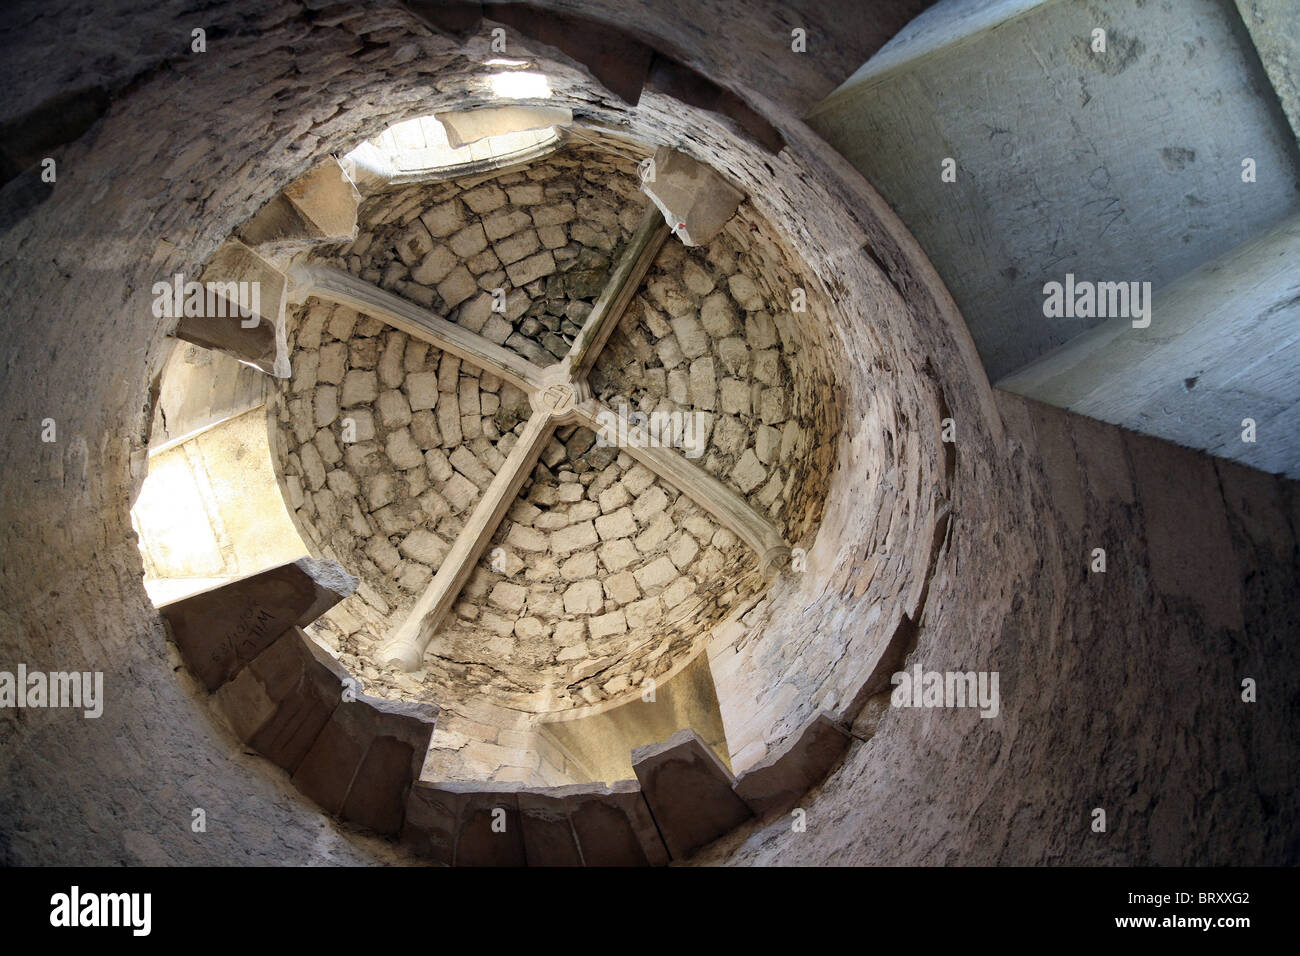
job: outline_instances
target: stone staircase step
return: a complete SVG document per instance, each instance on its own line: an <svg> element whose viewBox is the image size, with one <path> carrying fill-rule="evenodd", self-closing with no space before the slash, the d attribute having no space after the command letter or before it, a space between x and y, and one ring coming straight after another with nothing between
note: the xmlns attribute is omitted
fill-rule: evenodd
<svg viewBox="0 0 1300 956"><path fill-rule="evenodd" d="M841 760L853 738L824 711L811 718L798 733L790 737L785 746L739 776L735 784L735 791L757 817L766 817L792 808L809 789L822 781Z"/></svg>
<svg viewBox="0 0 1300 956"><path fill-rule="evenodd" d="M289 630L251 662L234 678L216 691L219 704L239 737L264 757L291 774L295 772L340 702L348 673L295 626Z"/></svg>
<svg viewBox="0 0 1300 956"><path fill-rule="evenodd" d="M304 558L162 606L159 610L190 671L212 692L229 681L291 627L307 625L354 591L358 582L335 563Z"/></svg>
<svg viewBox="0 0 1300 956"><path fill-rule="evenodd" d="M672 859L680 860L752 817L750 809L733 790L734 779L725 766L693 730L685 729L674 734L666 741L633 750L632 763L643 794Z"/></svg>
<svg viewBox="0 0 1300 956"><path fill-rule="evenodd" d="M357 693L354 700L341 700L292 776L297 788L332 814L385 835L397 835L402 828L409 790L421 771L438 710L434 705L390 701Z"/></svg>

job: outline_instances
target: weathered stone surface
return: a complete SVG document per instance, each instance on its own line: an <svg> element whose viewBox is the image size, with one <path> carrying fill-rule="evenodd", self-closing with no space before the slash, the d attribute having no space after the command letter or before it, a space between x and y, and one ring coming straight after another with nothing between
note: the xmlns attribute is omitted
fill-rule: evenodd
<svg viewBox="0 0 1300 956"><path fill-rule="evenodd" d="M662 146L653 154L655 179L644 183L642 187L663 213L665 220L687 246L706 244L713 239L732 216L745 197L741 192L721 178L715 171L684 154Z"/></svg>
<svg viewBox="0 0 1300 956"><path fill-rule="evenodd" d="M435 784L419 782L410 791L402 840L423 855L447 865L462 866L522 866L528 864L516 795L523 787L501 782L444 782Z"/></svg>
<svg viewBox="0 0 1300 956"><path fill-rule="evenodd" d="M751 811L732 789L733 779L723 764L692 730L682 730L663 742L634 750L632 757L633 768L669 853L674 860L686 859L697 849L728 832L751 816Z"/></svg>
<svg viewBox="0 0 1300 956"><path fill-rule="evenodd" d="M1209 624L1240 630L1243 625L1241 574L1233 567L1233 550L1206 546L1206 540L1229 540L1220 482L1212 461L1202 453L1184 450L1152 438L1125 431L1124 438L1131 459L1144 515L1148 553L1156 587L1166 594L1191 600L1202 608ZM1195 523L1188 520L1188 514L1196 515Z"/></svg>
<svg viewBox="0 0 1300 956"><path fill-rule="evenodd" d="M336 239L351 238L356 234L359 193L336 159L332 157L304 176L285 187L283 194L316 229L316 235L310 238L329 238Z"/></svg>
<svg viewBox="0 0 1300 956"><path fill-rule="evenodd" d="M586 790L586 785L519 791L516 796L524 846L524 855L527 866L582 866L583 862L577 839L569 819L567 792Z"/></svg>
<svg viewBox="0 0 1300 956"><path fill-rule="evenodd" d="M636 781L628 780L615 782L605 787L594 785L570 789L565 797L572 826L578 840L585 866L659 866L668 863L669 855Z"/></svg>

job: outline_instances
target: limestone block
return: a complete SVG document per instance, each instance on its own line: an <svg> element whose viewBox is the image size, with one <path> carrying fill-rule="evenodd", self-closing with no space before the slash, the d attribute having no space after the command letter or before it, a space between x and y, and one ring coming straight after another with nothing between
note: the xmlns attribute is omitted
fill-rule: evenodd
<svg viewBox="0 0 1300 956"><path fill-rule="evenodd" d="M439 399L436 373L429 371L408 373L403 384L412 411L432 409L438 405ZM454 416L459 418L459 410L454 401L448 403Z"/></svg>
<svg viewBox="0 0 1300 956"><path fill-rule="evenodd" d="M751 447L745 451L731 472L731 478L741 490L747 494L760 484L766 477L766 472L754 451Z"/></svg>
<svg viewBox="0 0 1300 956"><path fill-rule="evenodd" d="M424 455L415 443L408 428L402 427L390 433L386 441L385 450L388 457L396 467L402 470L408 470L420 467L424 462Z"/></svg>
<svg viewBox="0 0 1300 956"><path fill-rule="evenodd" d="M385 428L392 428L410 424L412 417L411 409L403 393L396 389L388 389L380 394L377 401L377 409ZM371 433L369 437L373 437L373 427Z"/></svg>
<svg viewBox="0 0 1300 956"><path fill-rule="evenodd" d="M432 578L432 573L431 569L420 564L412 562L403 562L396 571L395 578L398 586L404 590L417 594L422 592L426 589Z"/></svg>
<svg viewBox="0 0 1300 956"><path fill-rule="evenodd" d="M508 266L520 260L537 252L539 248L539 236L537 231L533 229L516 232L507 238L496 243L494 249L501 262Z"/></svg>
<svg viewBox="0 0 1300 956"><path fill-rule="evenodd" d="M375 401L379 393L377 377L375 371L354 369L345 374L339 400L344 406L367 405ZM318 403L318 423L320 425L319 398L324 386L317 389Z"/></svg>
<svg viewBox="0 0 1300 956"><path fill-rule="evenodd" d="M315 228L315 235L303 238L351 239L356 235L357 216L360 194L335 158L331 157L301 178L285 187L283 195Z"/></svg>
<svg viewBox="0 0 1300 956"><path fill-rule="evenodd" d="M670 609L679 605L695 592L696 587L693 581L687 577L680 577L663 590L660 596L663 606Z"/></svg>
<svg viewBox="0 0 1300 956"><path fill-rule="evenodd" d="M595 576L597 564L595 552L584 552L565 561L559 568L560 574L568 581L576 581Z"/></svg>
<svg viewBox="0 0 1300 956"><path fill-rule="evenodd" d="M758 312L764 308L763 300L757 286L749 276L743 273L736 273L728 278L728 287L733 298L748 312Z"/></svg>
<svg viewBox="0 0 1300 956"><path fill-rule="evenodd" d="M694 406L699 409L710 411L715 408L716 379L714 360L710 357L701 357L692 362L689 369L690 391Z"/></svg>
<svg viewBox="0 0 1300 956"><path fill-rule="evenodd" d="M771 464L775 459L781 441L781 432L773 427L765 425L760 425L756 432L755 443L755 452L759 461L764 464Z"/></svg>
<svg viewBox="0 0 1300 956"><path fill-rule="evenodd" d="M565 612L571 614L598 614L603 608L603 600L601 584L596 580L583 580L572 585L565 591L563 600Z"/></svg>
<svg viewBox="0 0 1300 956"><path fill-rule="evenodd" d="M434 481L441 483L449 481L453 474L453 470L445 453L441 449L435 448L426 452L425 457L426 468Z"/></svg>
<svg viewBox="0 0 1300 956"><path fill-rule="evenodd" d="M620 572L639 559L640 555L632 543L626 539L619 539L603 544L598 550L599 558L602 565L612 572Z"/></svg>
<svg viewBox="0 0 1300 956"><path fill-rule="evenodd" d="M505 205L507 196L501 188L493 183L489 183L465 192L461 197L474 213L481 215L492 211Z"/></svg>
<svg viewBox="0 0 1300 956"><path fill-rule="evenodd" d="M627 624L633 629L652 626L663 617L663 606L658 596L631 603L624 608Z"/></svg>
<svg viewBox="0 0 1300 956"><path fill-rule="evenodd" d="M444 245L436 245L411 271L412 280L422 285L431 286L443 280L456 265L458 261L454 253Z"/></svg>
<svg viewBox="0 0 1300 956"><path fill-rule="evenodd" d="M685 245L692 246L709 243L734 214L745 196L709 167L680 152L661 146L653 156L654 180L643 182L642 189L663 213L665 221Z"/></svg>
<svg viewBox="0 0 1300 956"><path fill-rule="evenodd" d="M517 523L512 525L505 540L506 544L511 547L530 552L545 552L548 547L546 535L535 529Z"/></svg>
<svg viewBox="0 0 1300 956"><path fill-rule="evenodd" d="M323 486L325 479L325 472L324 465L317 448L314 444L305 444L301 450L301 459L304 472L311 490L316 491Z"/></svg>
<svg viewBox="0 0 1300 956"><path fill-rule="evenodd" d="M410 558L423 563L436 566L441 563L449 550L450 546L435 534L424 528L416 528L405 537L399 546L400 552Z"/></svg>
<svg viewBox="0 0 1300 956"><path fill-rule="evenodd" d="M533 208L530 213L534 225L539 228L553 226L558 226L571 221L576 217L576 211L574 203L563 201Z"/></svg>
<svg viewBox="0 0 1300 956"><path fill-rule="evenodd" d="M466 265L475 276L481 276L487 273L494 273L501 265L500 261L492 249L485 249L467 259Z"/></svg>
<svg viewBox="0 0 1300 956"><path fill-rule="evenodd" d="M759 406L759 414L764 424L773 425L784 422L787 416L786 397L784 390L777 388L768 388L761 391Z"/></svg>
<svg viewBox="0 0 1300 956"><path fill-rule="evenodd" d="M685 357L692 359L705 355L710 349L710 341L699 320L690 315L683 315L669 320L679 345Z"/></svg>
<svg viewBox="0 0 1300 956"><path fill-rule="evenodd" d="M682 267L682 277L691 292L698 296L708 295L714 290L715 282L709 274L695 259L687 258Z"/></svg>
<svg viewBox="0 0 1300 956"><path fill-rule="evenodd" d="M595 528L601 540L609 540L630 537L638 532L637 526L630 507L624 507L610 514L595 518Z"/></svg>
<svg viewBox="0 0 1300 956"><path fill-rule="evenodd" d="M381 383L387 388L397 388L401 383L404 376L403 362L407 339L406 334L399 332L394 332L388 336L377 369Z"/></svg>
<svg viewBox="0 0 1300 956"><path fill-rule="evenodd" d="M631 499L625 487L620 484L615 484L600 493L598 499L600 509L604 514L609 514L627 505Z"/></svg>
<svg viewBox="0 0 1300 956"><path fill-rule="evenodd" d="M526 226L531 224L532 220L528 213L520 210L498 212L483 219L483 226L488 239L495 243L500 240L513 235Z"/></svg>
<svg viewBox="0 0 1300 956"><path fill-rule="evenodd" d="M503 610L516 614L522 610L528 593L526 588L504 581L500 581L493 588L489 598L489 603Z"/></svg>
<svg viewBox="0 0 1300 956"><path fill-rule="evenodd" d="M506 266L506 271L512 284L518 288L545 276L553 274L556 270L555 260L551 252L543 251Z"/></svg>
<svg viewBox="0 0 1300 956"><path fill-rule="evenodd" d="M462 445L451 452L449 460L456 470L462 474L481 490L485 490L491 483L494 477L493 472L480 461L466 446Z"/></svg>
<svg viewBox="0 0 1300 956"><path fill-rule="evenodd" d="M442 494L451 506L454 514L459 514L469 509L477 499L478 490L468 479L458 473L454 473L441 489ZM426 455L426 466L428 460Z"/></svg>
<svg viewBox="0 0 1300 956"><path fill-rule="evenodd" d="M473 276L465 266L456 266L437 286L438 293L449 309L453 308L477 292L479 288Z"/></svg>
<svg viewBox="0 0 1300 956"><path fill-rule="evenodd" d="M752 816L750 809L734 791L732 775L693 730L685 729L674 734L667 741L632 750L632 765L643 794L673 860L684 859L699 848L725 834Z"/></svg>
<svg viewBox="0 0 1300 956"><path fill-rule="evenodd" d="M596 544L599 539L595 528L592 522L588 521L575 524L552 533L551 538L551 550L558 555L564 555L581 548Z"/></svg>
<svg viewBox="0 0 1300 956"><path fill-rule="evenodd" d="M631 572L626 571L608 577L604 580L603 585L605 592L610 599L620 604L627 604L636 600L640 595L634 577Z"/></svg>
<svg viewBox="0 0 1300 956"><path fill-rule="evenodd" d="M418 220L409 226L396 242L395 247L403 264L409 267L416 265L433 249L434 243L432 238L423 223Z"/></svg>
<svg viewBox="0 0 1300 956"><path fill-rule="evenodd" d="M609 613L589 618L587 624L590 636L593 641L599 641L605 638L627 633L627 625L624 613L621 609Z"/></svg>
<svg viewBox="0 0 1300 956"><path fill-rule="evenodd" d="M657 513L665 510L668 505L668 497L661 487L656 485L642 492L636 499L631 508L632 513L638 521L647 522L653 518Z"/></svg>
<svg viewBox="0 0 1300 956"><path fill-rule="evenodd" d="M447 236L460 229L465 223L464 214L459 202L453 199L430 208L421 214L420 218L432 236L439 238Z"/></svg>
<svg viewBox="0 0 1300 956"><path fill-rule="evenodd" d="M348 349L348 364L355 369L374 370L377 364L379 353L379 343L371 337L351 342Z"/></svg>
<svg viewBox="0 0 1300 956"><path fill-rule="evenodd" d="M319 350L316 374L316 382L337 385L342 384L347 362L347 344L339 342L332 342L325 345Z"/></svg>
<svg viewBox="0 0 1300 956"><path fill-rule="evenodd" d="M538 183L525 183L508 187L506 191L510 202L515 205L534 205L542 202L544 198L543 186Z"/></svg>
<svg viewBox="0 0 1300 956"><path fill-rule="evenodd" d="M695 558L699 550L698 544L689 535L683 534L679 540L673 545L669 552L670 559L680 570L684 570Z"/></svg>
<svg viewBox="0 0 1300 956"><path fill-rule="evenodd" d="M720 405L722 411L728 414L746 416L750 414L751 400L750 388L747 382L736 379L726 378L721 381Z"/></svg>
<svg viewBox="0 0 1300 956"><path fill-rule="evenodd" d="M365 553L384 573L389 574L401 563L401 558L397 548L392 545L387 538L379 537L374 537L366 544Z"/></svg>
<svg viewBox="0 0 1300 956"><path fill-rule="evenodd" d="M358 583L336 563L304 558L163 606L159 609L189 669L211 691L220 687L291 627L307 625L354 591Z"/></svg>
<svg viewBox="0 0 1300 956"><path fill-rule="evenodd" d="M448 246L459 258L468 259L483 251L487 245L487 239L481 223L475 222L452 235L448 240Z"/></svg>
<svg viewBox="0 0 1300 956"><path fill-rule="evenodd" d="M757 817L763 817L792 808L805 792L822 781L838 764L852 740L848 733L825 713L819 713L813 718L778 751L767 756L763 761L742 774L736 781L735 790Z"/></svg>

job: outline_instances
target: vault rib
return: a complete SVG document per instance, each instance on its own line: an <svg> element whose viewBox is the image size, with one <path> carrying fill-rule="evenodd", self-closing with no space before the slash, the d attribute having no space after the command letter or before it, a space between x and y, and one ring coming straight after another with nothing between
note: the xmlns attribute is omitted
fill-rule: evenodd
<svg viewBox="0 0 1300 956"><path fill-rule="evenodd" d="M677 449L655 445L646 429L632 423L598 400L592 399L578 404L575 409L578 420L598 434L608 436L611 421L618 422L617 431L627 435L627 443L622 446L629 455L700 505L757 552L764 577L769 579L782 569L791 552L779 530L741 496L703 469L694 464Z"/></svg>
<svg viewBox="0 0 1300 956"><path fill-rule="evenodd" d="M324 265L299 265L292 266L289 275L294 284L294 294L300 301L312 296L349 307L380 320L412 336L453 354L483 370L497 376L527 392L533 391L540 382L541 369L515 353L445 319L424 308L335 267Z"/></svg>
<svg viewBox="0 0 1300 956"><path fill-rule="evenodd" d="M535 411L526 424L522 434L502 466L484 492L429 585L416 601L404 621L392 632L380 655L386 662L409 671L418 670L425 650L446 613L454 603L476 564L534 466L554 429L555 419L544 411Z"/></svg>

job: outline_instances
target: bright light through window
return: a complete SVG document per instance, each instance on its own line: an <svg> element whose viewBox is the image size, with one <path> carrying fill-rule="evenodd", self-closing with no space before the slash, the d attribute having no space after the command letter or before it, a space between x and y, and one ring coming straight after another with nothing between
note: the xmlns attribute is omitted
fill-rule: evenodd
<svg viewBox="0 0 1300 956"><path fill-rule="evenodd" d="M439 176L482 163L497 165L522 160L558 143L559 137L554 126L488 136L461 147L451 147L442 124L432 115L406 121L395 125L361 146L353 155L359 159L364 151L377 150L394 175L392 181L410 181L435 175Z"/></svg>
<svg viewBox="0 0 1300 956"><path fill-rule="evenodd" d="M490 75L489 80L493 93L499 97L507 99L526 99L549 98L551 93L546 76L539 73L511 71Z"/></svg>

